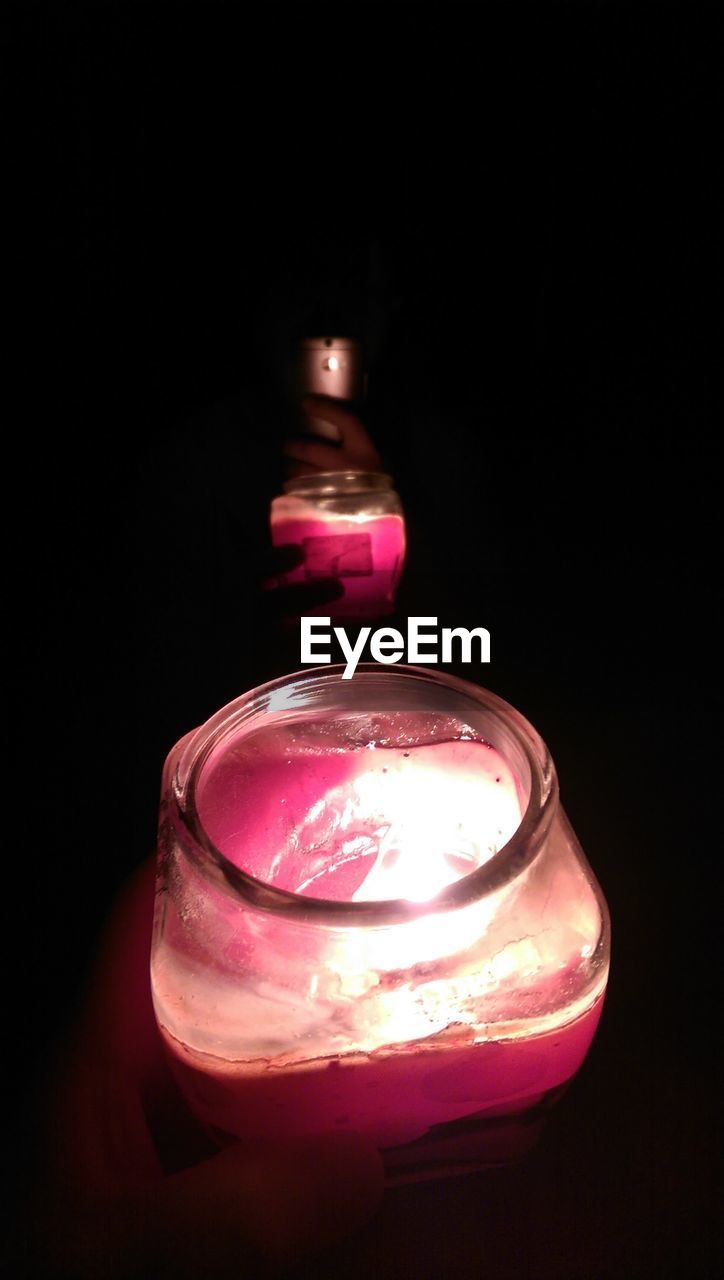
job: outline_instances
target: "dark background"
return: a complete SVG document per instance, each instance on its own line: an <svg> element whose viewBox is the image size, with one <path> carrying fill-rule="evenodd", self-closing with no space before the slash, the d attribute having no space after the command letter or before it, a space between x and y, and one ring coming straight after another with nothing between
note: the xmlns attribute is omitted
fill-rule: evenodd
<svg viewBox="0 0 724 1280"><path fill-rule="evenodd" d="M172 742L241 690L278 672L254 585L263 569L268 501L279 488L280 442L292 418L282 375L295 336L333 330L356 334L366 345L370 388L364 416L394 475L408 515L411 542L400 610L491 630L492 665L463 673L513 701L545 736L559 768L563 801L610 902L615 940L609 1001L596 1045L534 1170L542 1187L573 1186L547 1207L549 1238L537 1249L509 1222L478 1236L459 1183L410 1192L343 1265L389 1273L456 1274L558 1276L713 1274L715 946L712 735L720 666L712 641L719 496L715 468L716 6L510 5L224 5L27 5L9 10L9 203L15 216L5 255L21 286L11 313L22 393L8 430L21 459L6 477L8 506L19 503L6 551L20 583L13 739L22 834L10 864L26 897L22 991L29 1058L40 1060L50 1033L63 1023L113 890L153 845L161 764ZM526 1174L483 1191L495 1215L533 1196ZM448 1241L444 1256L424 1236L412 1261L405 1212ZM468 1201L484 1184L466 1179Z"/></svg>

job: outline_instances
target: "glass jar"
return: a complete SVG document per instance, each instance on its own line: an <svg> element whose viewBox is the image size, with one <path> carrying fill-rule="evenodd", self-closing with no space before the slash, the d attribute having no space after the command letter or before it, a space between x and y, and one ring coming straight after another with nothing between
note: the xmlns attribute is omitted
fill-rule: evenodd
<svg viewBox="0 0 724 1280"><path fill-rule="evenodd" d="M306 670L253 690L227 706L174 747L166 763L162 792L157 899L151 970L155 1013L175 1072L192 1110L218 1138L274 1139L348 1127L367 1133L382 1150L389 1179L407 1180L506 1163L530 1147L544 1116L585 1058L599 1018L609 970L609 927L606 903L559 803L555 769L542 739L520 714L497 696L451 676L412 667L388 669L369 664L344 681L341 667Z"/></svg>
<svg viewBox="0 0 724 1280"><path fill-rule="evenodd" d="M340 618L386 617L394 609L395 595L405 559L405 526L401 503L388 475L366 472L344 471L303 475L285 483L283 494L272 501L270 516L273 547L291 544L302 546L304 561L284 576L284 584L311 583L333 578L343 586L343 595L332 603L304 610L308 616L326 616L331 613Z"/></svg>

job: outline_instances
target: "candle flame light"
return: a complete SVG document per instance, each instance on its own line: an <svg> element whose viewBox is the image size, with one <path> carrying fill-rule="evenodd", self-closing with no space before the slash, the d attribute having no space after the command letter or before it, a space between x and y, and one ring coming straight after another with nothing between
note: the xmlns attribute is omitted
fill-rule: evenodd
<svg viewBox="0 0 724 1280"><path fill-rule="evenodd" d="M520 824L521 808L515 780L504 760L484 743L460 741L440 744L403 751L381 750L371 768L369 756L357 757L359 773L316 801L292 838L301 847L313 847L318 823L332 820L333 834L322 848L322 868L299 886L298 893L326 897L325 885L339 868L364 866L365 876L350 896L353 903L402 899L412 903L433 903L442 889L483 866L508 840ZM350 934L333 944L329 964L339 974L339 995L357 999L380 985L380 974L426 966L468 948L481 936L496 909L499 894L459 910L426 914L397 927ZM401 991L377 993L375 1016L366 1033L368 1046L429 1035L432 1026L447 1025L451 1014L450 1000L441 1003L434 983L426 982L422 991L414 973Z"/></svg>
<svg viewBox="0 0 724 1280"><path fill-rule="evenodd" d="M512 779L481 774L465 767L460 757L465 744L460 744L448 772L443 773L433 764L417 764L407 771L394 767L361 776L358 785L362 809L369 812L384 811L389 817L389 825L382 831L376 861L352 899L366 901L402 898L415 902L428 902L446 886L482 866L510 838L520 822L520 808Z"/></svg>
<svg viewBox="0 0 724 1280"><path fill-rule="evenodd" d="M157 1017L185 1091L202 1117L239 1137L312 1132L342 1115L385 1148L397 1147L439 1126L490 1109L532 1107L571 1077L584 1057L599 1015L609 966L606 907L558 802L554 769L534 731L485 691L473 691L470 723L445 710L366 708L359 690L405 690L411 677L423 688L445 686L448 676L396 672L363 671L339 693L340 672L309 672L269 687L262 724L248 724L242 698L238 720L222 713L170 759L166 775L222 861L217 865L193 846L194 832L170 806L161 839L164 894L159 896L151 978ZM486 719L475 715L475 700L483 701L504 745L500 751L483 737ZM330 690L327 711L318 702L320 687ZM521 844L523 831L537 833L537 843ZM557 806L542 816L547 796Z"/></svg>
<svg viewBox="0 0 724 1280"><path fill-rule="evenodd" d="M517 781L501 756L485 743L461 741L393 753L390 762L373 769L365 769L351 782L326 794L313 805L302 827L314 827L323 815L337 814L331 864L365 861L372 864L350 899L356 902L400 900L432 904L442 889L485 865L512 836L522 820ZM561 968L560 950L547 941L545 924L529 936L502 943L486 963L480 964L478 942L489 948L488 931L510 890L506 887L462 908L429 913L397 926L349 934L330 944L329 967L339 977L335 995L354 1002L355 1028L359 1043L367 1050L429 1036L453 1024L474 1026L479 1019L479 1001ZM467 962L459 980L436 972L435 963L468 952ZM325 869L299 886L302 894L317 892L326 875ZM385 988L385 973L406 973L406 980ZM382 813L385 820L368 835L360 834L366 819L368 831ZM374 1000L374 1010L366 1019L364 997ZM593 923L585 918L579 925L584 929Z"/></svg>

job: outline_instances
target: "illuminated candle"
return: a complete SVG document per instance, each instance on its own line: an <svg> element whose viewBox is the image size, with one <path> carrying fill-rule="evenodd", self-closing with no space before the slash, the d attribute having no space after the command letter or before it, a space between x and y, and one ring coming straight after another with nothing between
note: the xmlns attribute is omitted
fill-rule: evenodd
<svg viewBox="0 0 724 1280"><path fill-rule="evenodd" d="M334 602L333 612L336 617L366 618L384 616L392 611L405 556L405 525L399 498L393 489L390 477L382 474L348 471L301 476L286 483L284 494L274 499L271 509L271 534L273 547L293 544L301 547L304 558L302 563L283 577L287 585L333 578L343 586L343 596ZM330 614L330 605L304 610L308 614Z"/></svg>
<svg viewBox="0 0 724 1280"><path fill-rule="evenodd" d="M363 1130L382 1148L390 1177L418 1177L505 1162L529 1145L536 1123L581 1064L598 1022L608 971L609 935L605 902L559 805L555 770L542 740L520 715L495 696L457 679L413 668L363 667L347 682L334 667L288 677L238 699L174 749L167 763L163 796L152 984L157 1018L182 1088L197 1115L219 1135L269 1139L339 1128Z"/></svg>

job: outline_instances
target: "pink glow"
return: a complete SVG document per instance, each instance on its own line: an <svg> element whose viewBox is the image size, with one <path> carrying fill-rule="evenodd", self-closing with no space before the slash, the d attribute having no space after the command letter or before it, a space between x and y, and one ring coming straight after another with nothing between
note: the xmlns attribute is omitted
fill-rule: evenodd
<svg viewBox="0 0 724 1280"><path fill-rule="evenodd" d="M217 1132L251 1138L303 1134L330 1128L358 1128L387 1150L423 1139L434 1126L510 1118L511 1128L475 1136L473 1164L505 1161L533 1128L516 1123L569 1081L584 1059L600 1015L606 971L591 979L590 958L600 934L600 913L593 890L577 860L565 857L567 828L559 829L552 868L529 873L524 892L517 881L454 910L434 912L390 927L326 928L245 909L184 860L168 873L183 876L183 894L169 892L164 900L163 943L155 947L152 969L156 1013L179 1081L195 1112ZM298 894L340 902L401 896L420 902L489 861L519 826L524 798L521 785L502 755L450 717L437 713L409 712L278 722L217 746L204 765L195 797L205 832L230 861L265 883Z"/></svg>
<svg viewBox="0 0 724 1280"><path fill-rule="evenodd" d="M324 578L338 579L344 587L344 595L333 604L305 610L308 616L327 616L332 610L337 617L357 617L384 616L392 611L405 556L405 525L400 515L354 516L328 515L325 519L316 514L310 517L272 519L272 544L276 547L292 543L303 547L305 562L286 574L283 580L289 585L314 582Z"/></svg>
<svg viewBox="0 0 724 1280"><path fill-rule="evenodd" d="M299 1136L334 1129L355 1129L366 1134L382 1149L391 1149L424 1137L432 1127L468 1118L521 1117L540 1104L547 1094L567 1083L583 1063L598 1023L603 1001L602 995L586 1013L559 1029L517 1039L472 1043L470 1032L437 1037L408 1046L379 1051L369 1055L323 1058L293 1069L270 1062L249 1063L232 1062L197 1053L172 1038L162 1027L178 1081L197 1115L211 1127L231 1135L253 1139ZM478 1141L476 1149L483 1164L486 1159L486 1147ZM494 1163L507 1153L497 1151Z"/></svg>

